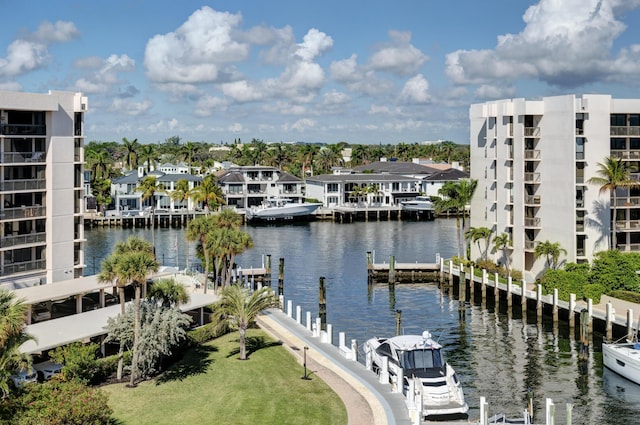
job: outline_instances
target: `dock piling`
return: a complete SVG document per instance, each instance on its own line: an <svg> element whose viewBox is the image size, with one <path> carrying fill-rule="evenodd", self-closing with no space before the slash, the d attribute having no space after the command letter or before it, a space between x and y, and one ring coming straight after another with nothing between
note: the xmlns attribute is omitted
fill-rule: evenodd
<svg viewBox="0 0 640 425"><path fill-rule="evenodd" d="M633 317L633 309L628 309L627 312L627 340L629 341L633 341L634 339Z"/></svg>
<svg viewBox="0 0 640 425"><path fill-rule="evenodd" d="M396 327L396 336L401 335L402 323L402 312L401 310L397 310L395 311Z"/></svg>
<svg viewBox="0 0 640 425"><path fill-rule="evenodd" d="M323 276L319 278L319 313L321 328L321 330L326 330L326 296L325 277Z"/></svg>
<svg viewBox="0 0 640 425"><path fill-rule="evenodd" d="M280 258L279 261L279 266L278 285L278 295L284 295L284 258Z"/></svg>

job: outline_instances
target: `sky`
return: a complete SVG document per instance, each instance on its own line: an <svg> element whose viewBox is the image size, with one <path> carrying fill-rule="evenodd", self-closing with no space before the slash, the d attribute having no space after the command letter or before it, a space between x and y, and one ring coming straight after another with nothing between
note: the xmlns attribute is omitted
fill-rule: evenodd
<svg viewBox="0 0 640 425"><path fill-rule="evenodd" d="M379 0L268 0L204 1L124 0L36 0L30 1L0 0L3 22L0 34L0 90L45 93L51 90L82 92L90 99L85 121L86 141L116 141L137 139L140 143L158 143L176 135L183 141L217 143L248 142L255 138L268 142L299 142L385 144L446 140L469 144L469 105L497 99L528 98L568 94L603 93L622 98L640 98L640 0L399 0L395 2Z"/></svg>

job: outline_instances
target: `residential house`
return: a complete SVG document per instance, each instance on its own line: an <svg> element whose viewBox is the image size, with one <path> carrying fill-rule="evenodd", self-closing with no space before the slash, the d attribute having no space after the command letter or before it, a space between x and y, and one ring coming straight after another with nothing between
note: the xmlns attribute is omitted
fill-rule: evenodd
<svg viewBox="0 0 640 425"><path fill-rule="evenodd" d="M294 203L304 202L305 196L304 182L299 178L274 167L264 166L233 166L218 176L218 183L221 187L227 205L235 208L244 209L261 203L269 198L277 197L290 199Z"/></svg>

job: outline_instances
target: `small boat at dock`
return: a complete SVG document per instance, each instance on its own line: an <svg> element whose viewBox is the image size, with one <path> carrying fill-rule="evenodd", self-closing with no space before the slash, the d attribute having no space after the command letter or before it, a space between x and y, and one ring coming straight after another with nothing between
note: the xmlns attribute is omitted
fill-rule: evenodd
<svg viewBox="0 0 640 425"><path fill-rule="evenodd" d="M375 373L380 374L383 367L383 357L388 358L388 366L389 380L393 386L402 385L402 390L405 395L413 387L416 394L420 394L423 401L423 415L426 420L436 420L467 419L469 407L466 402L460 382L453 368L447 363L441 350L442 346L431 338L431 334L426 331L419 335L402 335L389 338L371 338L364 344L364 350L367 356L367 362ZM411 380L415 385L409 385Z"/></svg>
<svg viewBox="0 0 640 425"><path fill-rule="evenodd" d="M636 340L632 342L625 341L623 342L603 343L602 348L604 366L636 384L640 384L640 342Z"/></svg>
<svg viewBox="0 0 640 425"><path fill-rule="evenodd" d="M431 200L429 196L417 196L415 199L401 202L401 207L403 211L410 212L420 215L424 215L428 220L433 220L435 217L435 209Z"/></svg>
<svg viewBox="0 0 640 425"><path fill-rule="evenodd" d="M309 219L314 212L323 205L320 203L296 203L288 198L279 198L271 197L261 203L260 205L247 208L246 213L247 221L285 221L304 220Z"/></svg>

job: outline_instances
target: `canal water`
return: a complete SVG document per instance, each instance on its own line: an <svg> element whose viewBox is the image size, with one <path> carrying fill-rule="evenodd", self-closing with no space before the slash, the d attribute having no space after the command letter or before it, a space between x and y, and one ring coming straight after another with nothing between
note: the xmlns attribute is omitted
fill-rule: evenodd
<svg viewBox="0 0 640 425"><path fill-rule="evenodd" d="M367 285L366 252L372 251L378 264L394 255L397 262L435 262L437 255L447 258L456 254L455 220L439 219L432 222L385 221L348 223L318 222L276 226L245 226L254 241L254 247L237 258L236 262L241 268L261 267L266 253L271 255L274 288L277 284L279 257L285 260L284 287L285 297L317 316L319 277L326 277L327 322L332 324L335 332L345 332L348 340L356 338L363 359L362 343L372 336L391 336L395 334L396 310L401 310L403 333L419 333L428 329L444 347L447 359L459 374L473 417L479 417L479 398L484 395L489 403L490 415L504 413L510 416L523 416L528 390L533 392L536 423L544 423L545 398L552 398L556 405L556 423L565 423L566 402L573 403L573 424L640 424L640 387L602 368L601 339L596 334L593 352L586 366L578 362L578 343L570 336L566 323L554 328L549 319L538 325L535 315L523 318L516 314L459 301L433 282L397 285L392 292L386 284ZM100 269L100 261L110 253L115 243L133 235L155 242L158 257L165 265L196 268L195 246L185 241L185 229L140 229L94 228L86 230L86 275Z"/></svg>

